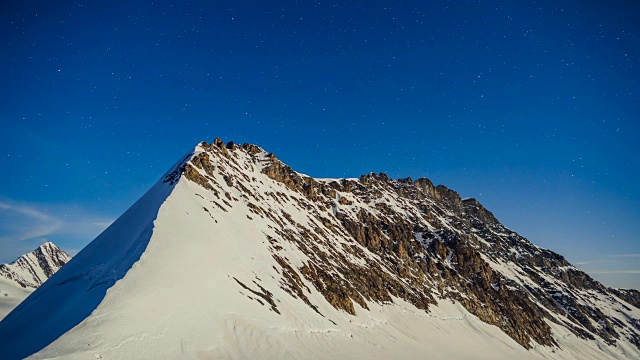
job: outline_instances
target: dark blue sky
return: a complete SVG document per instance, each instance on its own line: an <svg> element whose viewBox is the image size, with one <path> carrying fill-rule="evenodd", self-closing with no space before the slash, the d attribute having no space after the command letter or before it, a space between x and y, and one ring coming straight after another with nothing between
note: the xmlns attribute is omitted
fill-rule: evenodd
<svg viewBox="0 0 640 360"><path fill-rule="evenodd" d="M355 177L363 173L384 171L393 177L425 177L459 191L463 197L476 197L504 223L537 244L555 250L608 285L640 288L640 184L640 82L640 5L634 1L538 1L534 2L448 1L276 2L251 1L178 3L6 1L1 5L0 152L0 261L7 261L48 239L73 252L85 245L110 222L130 206L169 166L200 141L214 138L259 144L302 173L318 177Z"/></svg>

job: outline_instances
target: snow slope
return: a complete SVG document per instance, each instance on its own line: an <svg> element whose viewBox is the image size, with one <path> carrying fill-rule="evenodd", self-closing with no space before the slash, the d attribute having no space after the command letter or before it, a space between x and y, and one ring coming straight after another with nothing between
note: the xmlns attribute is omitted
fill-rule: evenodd
<svg viewBox="0 0 640 360"><path fill-rule="evenodd" d="M32 292L32 289L23 288L15 282L4 278L0 276L0 320L3 318L22 301Z"/></svg>
<svg viewBox="0 0 640 360"><path fill-rule="evenodd" d="M435 296L426 310L403 298L392 294L387 301L375 301L375 295L362 294L364 301L334 298L329 278L316 279L308 273L313 265L343 279L346 265L366 269L380 266L390 284L405 283L375 254L349 237L332 215L350 211L361 201L350 193L341 193L334 204L308 202L302 194L262 173L275 160L266 153L254 147L228 149L205 144L174 166L149 192L0 323L0 358L11 359L25 357L79 359L197 358L250 359L316 358L321 359L386 359L391 358L462 359L531 358L590 359L637 357L640 352L624 339L611 346L597 339L585 341L561 325L550 322L558 346L542 346L533 342L529 351L498 327L481 320L457 301ZM625 314L638 320L640 310L632 307ZM407 286L405 294L411 300L419 294ZM449 256L449 267L460 266Z"/></svg>

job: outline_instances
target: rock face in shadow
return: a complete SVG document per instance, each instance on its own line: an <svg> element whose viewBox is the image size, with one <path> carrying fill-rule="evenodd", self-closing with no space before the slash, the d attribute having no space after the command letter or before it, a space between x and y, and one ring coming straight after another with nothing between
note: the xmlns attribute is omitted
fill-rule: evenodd
<svg viewBox="0 0 640 360"><path fill-rule="evenodd" d="M640 308L640 291L633 289L620 289L608 288L611 292L621 299L638 308Z"/></svg>

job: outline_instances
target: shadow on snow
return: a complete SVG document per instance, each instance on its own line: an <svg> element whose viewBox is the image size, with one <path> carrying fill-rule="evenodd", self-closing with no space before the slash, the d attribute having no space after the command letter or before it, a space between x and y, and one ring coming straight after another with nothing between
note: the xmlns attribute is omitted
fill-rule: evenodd
<svg viewBox="0 0 640 360"><path fill-rule="evenodd" d="M123 277L141 257L149 243L160 207L176 185L160 181L153 187L119 218L75 257L28 297L0 322L0 357L4 359L20 359L40 351L71 329L80 324L96 309L106 296L107 290ZM188 160L188 156L181 163Z"/></svg>

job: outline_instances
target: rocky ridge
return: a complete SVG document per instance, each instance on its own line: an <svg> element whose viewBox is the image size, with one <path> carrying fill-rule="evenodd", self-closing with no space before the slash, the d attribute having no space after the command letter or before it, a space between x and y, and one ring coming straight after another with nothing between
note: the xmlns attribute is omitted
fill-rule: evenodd
<svg viewBox="0 0 640 360"><path fill-rule="evenodd" d="M71 260L71 257L54 244L50 242L46 242L33 251L21 256L16 260L9 264L0 264L0 276L19 285L23 288L33 290L37 288L56 272L64 265Z"/></svg>
<svg viewBox="0 0 640 360"><path fill-rule="evenodd" d="M627 312L637 304L631 294L607 288L570 264L560 255L535 245L503 225L475 199L461 199L458 193L442 185L434 186L429 179L391 179L383 173L363 175L358 179L317 180L298 173L271 154L252 144L237 145L217 139L212 143L201 143L197 152L186 159L178 169L165 177L165 182L176 183L182 176L216 195L214 211L203 208L215 221L215 211L224 211L240 203L247 207L249 220L260 219L269 223L272 234L265 234L282 289L323 316L307 296L315 289L336 309L355 315L358 308L367 310L370 302L385 304L401 298L426 311L440 298L458 302L483 321L498 327L525 348L539 345L555 347L559 345L552 326L562 326L584 340L597 340L614 347L618 341L630 342L640 349L640 322ZM260 192L258 184L263 181L250 174L258 171L284 186L283 191ZM297 265L287 259L287 248L294 248L305 254L307 260ZM305 222L296 221L290 212L282 210L283 206L306 216ZM266 300L272 297L267 289L252 292ZM282 205L276 210L270 206L270 202ZM243 288L249 288L236 279Z"/></svg>
<svg viewBox="0 0 640 360"><path fill-rule="evenodd" d="M636 307L640 309L640 291L633 289L627 289L609 288L608 290L614 294L621 299L622 299Z"/></svg>

